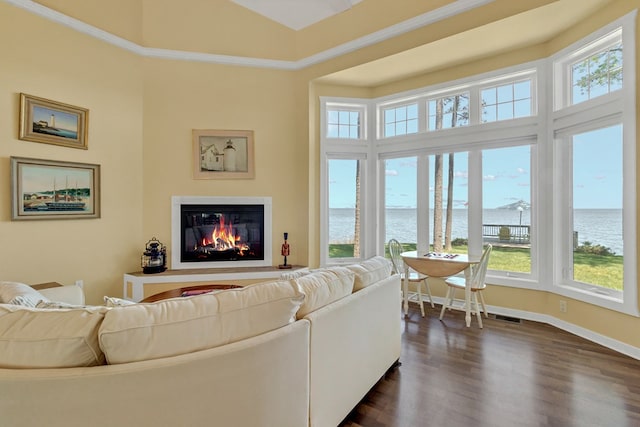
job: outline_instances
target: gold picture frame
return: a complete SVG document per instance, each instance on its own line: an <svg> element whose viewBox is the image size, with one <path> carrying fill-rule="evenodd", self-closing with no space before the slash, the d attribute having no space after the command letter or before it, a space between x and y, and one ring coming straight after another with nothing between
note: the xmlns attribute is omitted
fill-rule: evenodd
<svg viewBox="0 0 640 427"><path fill-rule="evenodd" d="M17 157L12 156L10 160L11 166L11 174L12 220L67 219L100 218L100 165Z"/></svg>
<svg viewBox="0 0 640 427"><path fill-rule="evenodd" d="M88 120L89 110L87 109L22 93L20 93L20 122L19 139L27 141L37 142L88 150Z"/></svg>
<svg viewBox="0 0 640 427"><path fill-rule="evenodd" d="M255 178L254 159L254 131L238 130L192 130L193 146L193 179L251 179Z"/></svg>

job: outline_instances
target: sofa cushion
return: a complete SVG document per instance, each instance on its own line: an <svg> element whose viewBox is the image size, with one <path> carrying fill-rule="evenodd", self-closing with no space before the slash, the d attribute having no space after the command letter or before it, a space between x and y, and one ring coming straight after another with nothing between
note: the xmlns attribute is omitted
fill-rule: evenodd
<svg viewBox="0 0 640 427"><path fill-rule="evenodd" d="M49 299L44 296L30 286L23 283L16 282L2 281L0 284L0 303L20 305L30 307L34 307L41 301L49 301Z"/></svg>
<svg viewBox="0 0 640 427"><path fill-rule="evenodd" d="M55 368L92 366L104 364L104 356L98 344L98 330L107 309L103 307L75 309L39 309L14 305L0 304L0 368Z"/></svg>
<svg viewBox="0 0 640 427"><path fill-rule="evenodd" d="M353 292L355 274L350 270L345 267L336 267L328 269L319 270L296 279L295 281L301 292L305 294L305 299L297 314L297 318L301 319L309 313L348 295Z"/></svg>
<svg viewBox="0 0 640 427"><path fill-rule="evenodd" d="M99 342L109 364L117 364L172 356L215 347L261 334L278 328L294 321L296 313L304 298L293 282L289 281L256 284L241 288L188 297L181 297L150 303L137 304L112 308L106 315L99 332Z"/></svg>
<svg viewBox="0 0 640 427"><path fill-rule="evenodd" d="M392 265L389 260L381 256L375 256L358 264L353 264L346 267L355 273L354 292L364 288L372 284L390 276L392 269Z"/></svg>

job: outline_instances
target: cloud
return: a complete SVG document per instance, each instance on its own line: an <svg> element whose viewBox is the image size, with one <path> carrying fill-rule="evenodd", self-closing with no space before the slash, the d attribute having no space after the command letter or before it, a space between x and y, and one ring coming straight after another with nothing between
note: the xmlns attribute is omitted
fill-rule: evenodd
<svg viewBox="0 0 640 427"><path fill-rule="evenodd" d="M454 173L454 177L464 178L468 178L468 171L455 171Z"/></svg>
<svg viewBox="0 0 640 427"><path fill-rule="evenodd" d="M597 175L593 177L595 178L593 179L600 180L604 180L606 179L606 175Z"/></svg>
<svg viewBox="0 0 640 427"><path fill-rule="evenodd" d="M521 174L525 174L528 172L523 168L518 168L516 169L517 173Z"/></svg>
<svg viewBox="0 0 640 427"><path fill-rule="evenodd" d="M494 181L496 180L496 176L494 175L485 175L484 177L483 175L483 180L486 181Z"/></svg>
<svg viewBox="0 0 640 427"><path fill-rule="evenodd" d="M522 187L528 187L531 185L528 183L517 183L517 186Z"/></svg>
<svg viewBox="0 0 640 427"><path fill-rule="evenodd" d="M385 175L388 176L398 176L399 174L397 170L392 169L388 169L385 171Z"/></svg>
<svg viewBox="0 0 640 427"><path fill-rule="evenodd" d="M408 167L415 168L417 167L417 161L415 160L411 161L404 161L400 163L400 166L404 167Z"/></svg>

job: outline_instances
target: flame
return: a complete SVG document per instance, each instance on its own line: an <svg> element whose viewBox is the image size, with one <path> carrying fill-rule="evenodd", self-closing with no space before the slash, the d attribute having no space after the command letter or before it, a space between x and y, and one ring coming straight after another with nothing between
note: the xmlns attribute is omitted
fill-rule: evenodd
<svg viewBox="0 0 640 427"><path fill-rule="evenodd" d="M224 216L220 216L220 225L213 229L210 239L206 237L202 239L202 246L209 246L217 250L222 251L236 248L240 250L240 255L244 255L243 251L249 249L247 244L241 243L241 237L233 232L233 228L232 225L225 225L225 220Z"/></svg>

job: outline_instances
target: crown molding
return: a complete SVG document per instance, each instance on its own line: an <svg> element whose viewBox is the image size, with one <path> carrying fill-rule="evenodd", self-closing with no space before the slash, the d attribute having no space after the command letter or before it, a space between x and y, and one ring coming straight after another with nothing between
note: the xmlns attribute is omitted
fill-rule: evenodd
<svg viewBox="0 0 640 427"><path fill-rule="evenodd" d="M299 70L375 44L493 2L495 0L458 0L439 8L335 47L296 61L279 60L172 50L142 46L41 5L31 0L1 0L3 1L54 22L141 56L147 57L181 61L203 62L207 63L288 70Z"/></svg>

